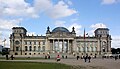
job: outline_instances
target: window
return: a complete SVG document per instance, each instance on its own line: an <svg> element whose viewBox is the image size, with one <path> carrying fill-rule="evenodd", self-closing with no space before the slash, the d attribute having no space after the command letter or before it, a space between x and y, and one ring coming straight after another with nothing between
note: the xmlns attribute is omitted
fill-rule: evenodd
<svg viewBox="0 0 120 69"><path fill-rule="evenodd" d="M93 52L93 47L91 47L91 51Z"/></svg>
<svg viewBox="0 0 120 69"><path fill-rule="evenodd" d="M36 41L34 41L34 45L36 45Z"/></svg>
<svg viewBox="0 0 120 69"><path fill-rule="evenodd" d="M97 52L97 47L95 47L95 52Z"/></svg>
<svg viewBox="0 0 120 69"><path fill-rule="evenodd" d="M25 41L25 45L27 45L27 41Z"/></svg>
<svg viewBox="0 0 120 69"><path fill-rule="evenodd" d="M45 45L45 41L43 41L43 45Z"/></svg>
<svg viewBox="0 0 120 69"><path fill-rule="evenodd" d="M89 52L89 47L87 47L87 52Z"/></svg>
<svg viewBox="0 0 120 69"><path fill-rule="evenodd" d="M39 45L40 47L40 43L39 41Z"/></svg>
<svg viewBox="0 0 120 69"><path fill-rule="evenodd" d="M92 46L92 41L90 44L91 48Z"/></svg>
<svg viewBox="0 0 120 69"><path fill-rule="evenodd" d="M83 52L84 51L84 47L81 47L81 51Z"/></svg>
<svg viewBox="0 0 120 69"><path fill-rule="evenodd" d="M42 50L41 49L40 45L39 47L38 45L38 51Z"/></svg>
<svg viewBox="0 0 120 69"><path fill-rule="evenodd" d="M105 48L103 48L103 52L105 52Z"/></svg>
<svg viewBox="0 0 120 69"><path fill-rule="evenodd" d="M16 51L19 51L19 47L16 47Z"/></svg>
<svg viewBox="0 0 120 69"><path fill-rule="evenodd" d="M25 51L28 51L28 49L26 45L25 47Z"/></svg>
<svg viewBox="0 0 120 69"><path fill-rule="evenodd" d="M32 44L31 40L30 42L30 46Z"/></svg>
<svg viewBox="0 0 120 69"><path fill-rule="evenodd" d="M36 46L34 46L34 51L36 51Z"/></svg>
<svg viewBox="0 0 120 69"><path fill-rule="evenodd" d="M38 41L36 41L36 45L38 45Z"/></svg>
<svg viewBox="0 0 120 69"><path fill-rule="evenodd" d="M15 44L18 45L21 43L17 40L16 42L15 40Z"/></svg>
<svg viewBox="0 0 120 69"><path fill-rule="evenodd" d="M29 46L29 51L32 51L32 46Z"/></svg>
<svg viewBox="0 0 120 69"><path fill-rule="evenodd" d="M42 47L43 51L45 51L45 46Z"/></svg>
<svg viewBox="0 0 120 69"><path fill-rule="evenodd" d="M78 51L81 52L80 49L80 47L78 47Z"/></svg>
<svg viewBox="0 0 120 69"><path fill-rule="evenodd" d="M101 43L104 45L106 45L106 42L104 41Z"/></svg>

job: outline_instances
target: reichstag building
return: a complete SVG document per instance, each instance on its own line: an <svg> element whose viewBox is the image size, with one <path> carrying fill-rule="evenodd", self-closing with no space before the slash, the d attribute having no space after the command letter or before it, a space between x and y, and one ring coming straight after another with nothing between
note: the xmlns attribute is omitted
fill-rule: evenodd
<svg viewBox="0 0 120 69"><path fill-rule="evenodd" d="M92 36L76 36L75 28L73 26L72 31L69 31L67 28L63 27L57 27L52 30L51 32L50 27L47 27L46 34L45 36L40 35L42 36L35 35L37 36L31 35L33 36L26 35L27 31L24 27L13 27L12 29L12 33L10 35L10 54L13 55L34 55L49 54L53 54L57 53L62 54L74 54L85 55L83 54L95 55L110 54L111 52L111 35L109 33L109 29L107 28L99 28L94 31L94 36L90 37Z"/></svg>

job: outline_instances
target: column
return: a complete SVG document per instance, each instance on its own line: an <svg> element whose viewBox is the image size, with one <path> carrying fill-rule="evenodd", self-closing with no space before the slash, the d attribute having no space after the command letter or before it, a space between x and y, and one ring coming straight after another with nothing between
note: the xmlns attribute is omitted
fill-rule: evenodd
<svg viewBox="0 0 120 69"><path fill-rule="evenodd" d="M60 51L59 48L60 48L59 45L59 38L58 40L58 50L56 51Z"/></svg>
<svg viewBox="0 0 120 69"><path fill-rule="evenodd" d="M53 52L55 49L54 42L54 38L53 41Z"/></svg>
<svg viewBox="0 0 120 69"><path fill-rule="evenodd" d="M64 50L64 40L63 38L62 47L62 53Z"/></svg>
<svg viewBox="0 0 120 69"><path fill-rule="evenodd" d="M68 48L67 46L68 50L68 54L69 52L69 39L68 42Z"/></svg>

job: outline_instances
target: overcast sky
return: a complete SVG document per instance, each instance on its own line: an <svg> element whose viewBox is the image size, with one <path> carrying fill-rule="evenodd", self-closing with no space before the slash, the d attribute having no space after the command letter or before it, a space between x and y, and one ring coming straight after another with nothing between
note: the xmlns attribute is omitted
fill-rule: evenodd
<svg viewBox="0 0 120 69"><path fill-rule="evenodd" d="M56 27L61 26L65 27L70 31L71 31L73 26L75 27L75 30L77 34L83 36L83 31L85 27L86 33L87 33L91 36L95 34L93 33L96 28L108 28L110 29L110 33L112 37L112 47L116 48L120 48L120 22L120 0L0 0L0 44L3 45L3 42L1 42L5 39L7 39L6 44L7 47L9 47L9 36L11 32L11 28L17 26L22 26L26 28L28 32L27 34L32 35L30 34L39 35L45 35L47 27L49 26L51 31Z"/></svg>

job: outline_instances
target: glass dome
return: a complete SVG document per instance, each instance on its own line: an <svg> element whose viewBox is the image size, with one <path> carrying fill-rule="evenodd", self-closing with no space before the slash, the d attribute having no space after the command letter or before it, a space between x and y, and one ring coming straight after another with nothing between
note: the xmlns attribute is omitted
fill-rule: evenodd
<svg viewBox="0 0 120 69"><path fill-rule="evenodd" d="M64 32L69 33L69 30L63 27L56 27L56 28L51 31L54 32Z"/></svg>

